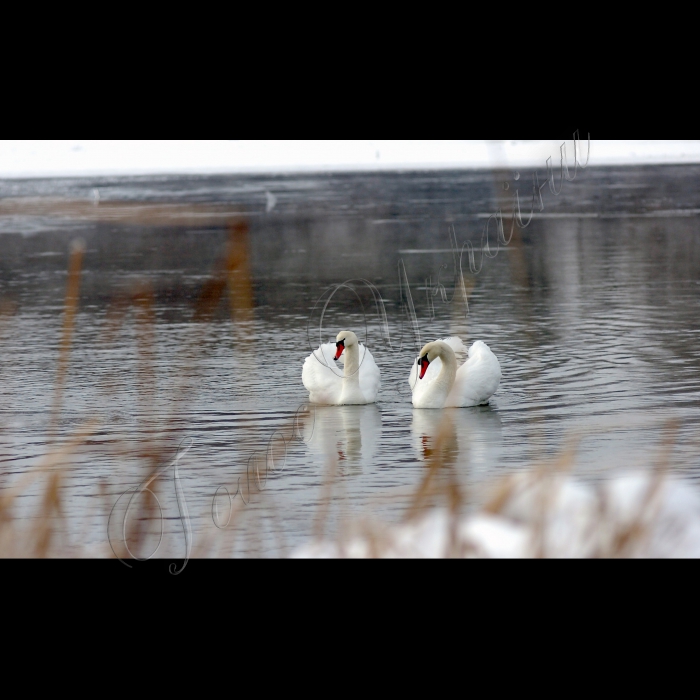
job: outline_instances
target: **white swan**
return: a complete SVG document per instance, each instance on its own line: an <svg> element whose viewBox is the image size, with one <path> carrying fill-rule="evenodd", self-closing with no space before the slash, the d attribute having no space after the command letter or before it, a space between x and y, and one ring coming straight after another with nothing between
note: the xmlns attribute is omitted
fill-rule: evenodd
<svg viewBox="0 0 700 700"><path fill-rule="evenodd" d="M309 399L312 403L336 405L375 403L380 383L380 372L370 351L358 342L357 336L352 331L342 331L337 336L335 345L331 343L323 344L305 359L302 374L302 382L310 394ZM342 376L335 363L343 355L344 368Z"/></svg>
<svg viewBox="0 0 700 700"><path fill-rule="evenodd" d="M419 357L413 365L409 378L412 394L413 405L418 408L467 407L486 403L498 388L501 378L501 369L498 360L485 343L477 341L469 348L467 360L459 369L455 352L465 352L466 348L458 337L452 337L426 344L420 352Z"/></svg>

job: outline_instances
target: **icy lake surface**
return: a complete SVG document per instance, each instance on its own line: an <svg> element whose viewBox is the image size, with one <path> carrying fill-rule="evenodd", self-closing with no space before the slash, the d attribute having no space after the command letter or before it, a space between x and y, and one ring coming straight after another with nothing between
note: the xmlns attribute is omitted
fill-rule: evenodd
<svg viewBox="0 0 700 700"><path fill-rule="evenodd" d="M455 291L450 226L459 244L471 239L480 264L484 223L499 207L510 214L513 194L519 187L524 221L531 210L531 172L442 172L245 177L163 177L0 181L0 494L19 482L40 457L83 429L89 433L64 459L56 526L70 554L113 557L107 538L108 513L121 494L169 463L183 438L193 445L177 466L191 528L193 556L280 556L319 533L332 534L349 518L400 519L424 473L426 456L439 423L447 423L454 438L455 465L466 488L559 454L571 437L581 437L573 468L583 479L598 480L624 469L651 466L658 458L700 486L700 231L700 165L586 168L555 197L547 185L528 227L515 229L511 242L472 275L466 253L462 260L469 310ZM401 302L398 267L403 260L422 343L449 335L486 342L501 361L503 380L489 406L440 413L412 409L407 378L417 348ZM313 347L348 328L365 337L383 374L377 405L307 409L300 368L310 349L307 324ZM85 244L74 332L53 442L49 438L58 372L70 243L79 237ZM164 536L157 556L184 556L185 542L171 467L151 485L164 511ZM376 285L385 306L392 346L385 341L368 288L342 289L332 298L321 330L315 303L329 286L360 277ZM30 523L44 490L41 477L22 485L14 515ZM265 472L263 455L271 445L276 469ZM216 279L230 281L219 300ZM491 255L498 246L492 221ZM298 439L282 445L295 426Z"/></svg>

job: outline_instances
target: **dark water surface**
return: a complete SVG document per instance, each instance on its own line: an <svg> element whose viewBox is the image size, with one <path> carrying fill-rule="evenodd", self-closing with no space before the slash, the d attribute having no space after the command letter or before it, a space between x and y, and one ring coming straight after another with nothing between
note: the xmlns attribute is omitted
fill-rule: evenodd
<svg viewBox="0 0 700 700"><path fill-rule="evenodd" d="M436 286L438 275L451 299L455 282L449 228L454 225L458 243L471 239L478 250L485 220L520 186L524 219L530 210L529 172L516 182L512 172L460 172L282 177L179 177L0 181L0 494L20 483L14 517L30 525L45 491L43 477L30 474L42 456L85 428L91 432L61 458L60 511L55 513L56 536L69 555L112 555L107 539L107 515L120 494L170 462L182 438L193 437L192 448L178 463L191 529L194 556L274 556L287 553L316 532L332 533L351 517L399 520L425 472L425 458L438 425L447 425L455 447L455 467L466 487L560 454L569 437L582 437L573 468L585 479L604 479L616 470L649 466L661 458L677 473L700 481L700 307L700 166L586 169L556 195L543 188L543 209L474 275L462 261L470 311L458 297L445 305ZM300 380L310 314L312 343L319 344L318 314L310 311L327 286L358 277L374 283L384 299L392 347L385 342L367 289L357 288L367 313L348 289L336 293L319 336L326 342L347 327L365 336L383 375L377 405L319 408L314 417L301 408L308 397ZM409 334L396 267L403 259L423 343L449 335L486 342L500 359L502 385L487 407L438 412L412 409L407 379L418 341ZM56 398L70 243L78 237L85 242L78 306L63 395ZM151 485L163 509L165 531L158 556L184 556L184 536L170 467ZM258 464L262 489L256 487L254 455L272 444L277 469L264 480L263 459ZM239 485L247 504L237 495L229 529L219 531L212 521L213 496L223 525L229 514L225 487L232 496ZM290 436L296 414L298 439L283 449L280 435ZM138 550L146 557L158 536ZM56 437L49 441L54 413Z"/></svg>

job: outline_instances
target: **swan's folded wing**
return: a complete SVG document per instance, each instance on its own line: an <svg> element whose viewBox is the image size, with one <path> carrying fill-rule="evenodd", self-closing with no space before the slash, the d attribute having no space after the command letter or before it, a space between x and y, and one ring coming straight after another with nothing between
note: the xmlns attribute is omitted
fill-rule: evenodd
<svg viewBox="0 0 700 700"><path fill-rule="evenodd" d="M361 363L359 373L360 388L366 400L371 403L375 402L380 385L380 371L370 351L360 343L360 355Z"/></svg>
<svg viewBox="0 0 700 700"><path fill-rule="evenodd" d="M445 343L449 345L454 351L457 357L466 357L467 353L467 348L459 337L454 336L446 338L440 340Z"/></svg>
<svg viewBox="0 0 700 700"><path fill-rule="evenodd" d="M501 377L501 370L499 361L486 344L481 341L476 341L468 350L469 359L458 369L454 384L446 402L445 406L473 406L485 403L497 391Z"/></svg>
<svg viewBox="0 0 700 700"><path fill-rule="evenodd" d="M336 348L334 343L328 343L322 345L305 359L302 372L302 380L305 387L310 393L310 400L315 403L330 404L338 403L342 387L342 371L335 364L334 357Z"/></svg>

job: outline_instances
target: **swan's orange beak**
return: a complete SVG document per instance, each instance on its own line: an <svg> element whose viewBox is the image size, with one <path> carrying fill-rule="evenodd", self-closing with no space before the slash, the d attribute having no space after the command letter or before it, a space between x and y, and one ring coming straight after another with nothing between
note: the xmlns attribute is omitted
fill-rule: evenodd
<svg viewBox="0 0 700 700"><path fill-rule="evenodd" d="M338 360L340 357L345 348L344 347L344 341L340 341L336 343L336 348L335 360Z"/></svg>
<svg viewBox="0 0 700 700"><path fill-rule="evenodd" d="M427 356L425 356L419 360L421 368L421 373L420 371L419 379L423 378L428 367L429 363Z"/></svg>

